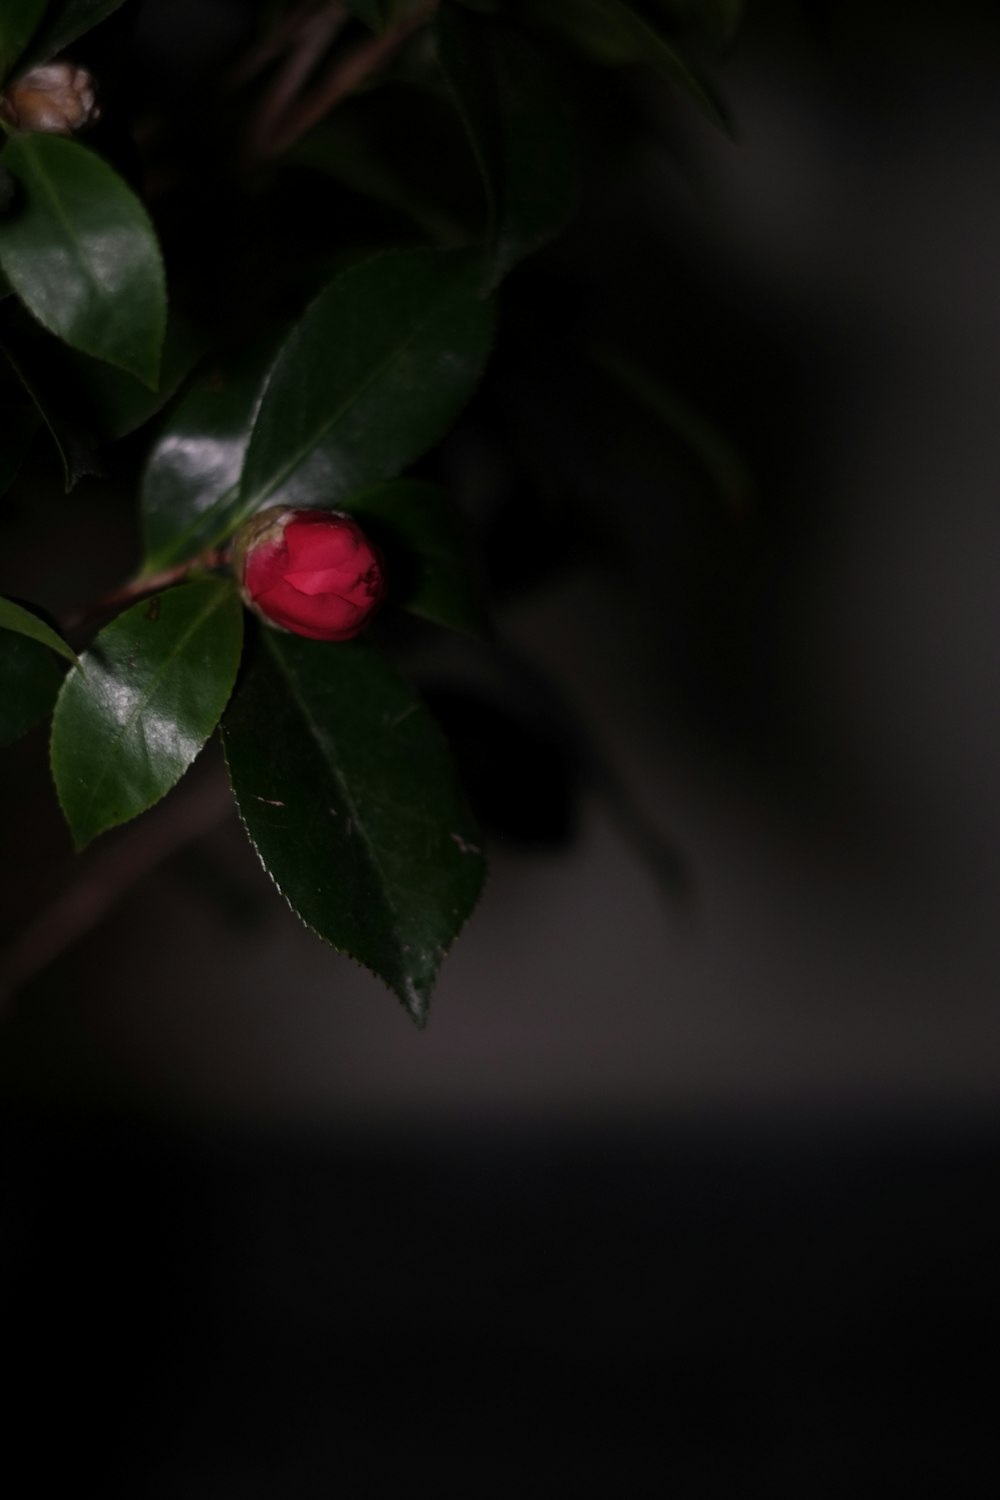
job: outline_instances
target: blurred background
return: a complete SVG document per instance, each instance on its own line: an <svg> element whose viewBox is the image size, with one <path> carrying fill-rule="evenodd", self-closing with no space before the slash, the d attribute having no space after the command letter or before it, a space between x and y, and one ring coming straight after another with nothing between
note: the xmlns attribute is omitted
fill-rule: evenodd
<svg viewBox="0 0 1000 1500"><path fill-rule="evenodd" d="M962 1371L997 1334L1000 804L1000 514L998 498L1000 15L992 5L750 3L744 27L714 72L738 127L732 144L646 73L625 69L577 104L589 164L582 213L563 241L510 282L504 338L482 396L435 463L485 532L505 658L421 636L406 659L453 733L490 839L491 874L482 905L444 967L424 1034L373 979L316 943L270 889L226 804L214 750L185 791L72 871L36 738L11 748L0 794L13 840L4 921L20 966L0 1020L6 1320L25 1409L44 1406L58 1440L34 1455L39 1479L66 1453L109 1494L161 1497L368 1495L399 1481L462 1494L840 1494L866 1479L886 1494L964 1493L993 1447L990 1388ZM38 515L28 471L4 508L5 588L60 609L82 552L110 587L132 564L115 485L82 486ZM165 93L239 36L240 5L145 0L134 43ZM615 152L603 127L626 94L646 126ZM66 542L65 578L41 545L46 533Z"/></svg>

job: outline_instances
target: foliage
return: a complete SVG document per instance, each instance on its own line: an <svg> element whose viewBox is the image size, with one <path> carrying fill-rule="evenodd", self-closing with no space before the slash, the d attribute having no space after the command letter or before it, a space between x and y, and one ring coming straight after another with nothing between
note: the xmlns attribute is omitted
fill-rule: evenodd
<svg viewBox="0 0 1000 1500"><path fill-rule="evenodd" d="M52 712L50 766L75 847L139 815L171 790L218 728L241 821L272 880L306 925L380 976L422 1024L439 964L475 906L485 874L484 846L445 737L404 673L412 631L444 628L489 641L491 612L475 557L484 540L459 513L437 453L461 433L497 340L504 341L506 295L572 221L581 186L580 101L636 64L723 127L726 110L687 49L731 36L741 8L731 4L450 0L260 0L210 79L192 77L190 103L165 89L147 110L134 76L140 0L38 0L0 6L5 145L0 160L0 490L56 456L69 491L86 475L108 473L134 497L145 553L133 577L108 598L86 599L61 631L28 602L0 601L0 738L9 743ZM350 512L388 558L391 598L366 640L334 645L301 640L245 618L229 565L233 534L263 507L277 503ZM28 70L66 54L94 69L103 107L100 122L75 137L22 128L16 105ZM632 360L611 354L602 362L651 411L664 407ZM712 432L678 397L667 415L680 413L711 467Z"/></svg>

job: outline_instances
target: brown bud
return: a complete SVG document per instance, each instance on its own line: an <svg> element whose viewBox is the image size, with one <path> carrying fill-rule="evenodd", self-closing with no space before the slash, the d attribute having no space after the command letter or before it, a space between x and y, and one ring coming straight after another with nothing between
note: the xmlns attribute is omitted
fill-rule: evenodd
<svg viewBox="0 0 1000 1500"><path fill-rule="evenodd" d="M93 80L87 69L65 62L47 64L32 70L21 77L4 92L0 105L4 117L17 128L24 131L69 134L83 129L99 118L100 110L96 100Z"/></svg>

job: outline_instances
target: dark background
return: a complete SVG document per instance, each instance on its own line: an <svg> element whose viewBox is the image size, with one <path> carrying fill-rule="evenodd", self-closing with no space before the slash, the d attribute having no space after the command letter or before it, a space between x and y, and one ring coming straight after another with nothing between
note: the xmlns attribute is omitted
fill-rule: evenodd
<svg viewBox="0 0 1000 1500"><path fill-rule="evenodd" d="M503 636L550 672L596 733L647 822L684 850L694 894L680 903L659 886L616 803L575 775L575 761L530 712L521 737L472 735L468 769L488 786L492 873L483 904L443 970L428 1031L418 1035L379 985L304 934L268 888L233 821L216 819L214 758L197 771L206 833L170 851L171 804L150 815L170 857L143 859L108 915L7 1002L2 1031L4 1344L21 1414L42 1418L32 1489L67 1464L109 1495L162 1497L380 1494L396 1483L472 1495L653 1494L967 1493L994 1462L992 1379L974 1366L997 1342L998 994L998 480L1000 21L993 6L760 4L717 74L739 126L735 147L647 77L614 80L583 123L592 152L619 89L638 90L651 126L623 165L593 179L578 226L509 296L510 333L483 399L443 458L456 488L490 520ZM684 447L659 444L606 392L609 440L597 451L562 335L569 325L600 341L623 330L666 379L733 437L754 481L744 514L727 512ZM7 920L41 893L65 848L34 743L11 750L3 813L16 837ZM144 44L168 77L208 33L223 37L239 6L144 6ZM576 502L572 524L554 501L538 518L523 494L536 439ZM71 495L50 525L71 541L118 514L94 489L89 512ZM413 660L432 687L463 680L465 659L431 643ZM8 548L41 525L22 486L5 521ZM60 583L28 562L21 592L58 606ZM551 321L526 362L522 333L540 307ZM85 867L120 887L113 856Z"/></svg>

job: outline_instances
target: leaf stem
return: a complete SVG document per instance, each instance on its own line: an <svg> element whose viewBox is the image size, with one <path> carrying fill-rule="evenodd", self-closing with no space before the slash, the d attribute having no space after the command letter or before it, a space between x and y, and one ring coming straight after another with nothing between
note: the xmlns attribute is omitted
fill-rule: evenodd
<svg viewBox="0 0 1000 1500"><path fill-rule="evenodd" d="M231 547L227 545L210 549L181 563L152 574L141 575L90 604L63 618L62 624L65 630L77 629L97 617L114 612L139 600L178 584L190 573L196 571L212 571L228 567L231 557Z"/></svg>

